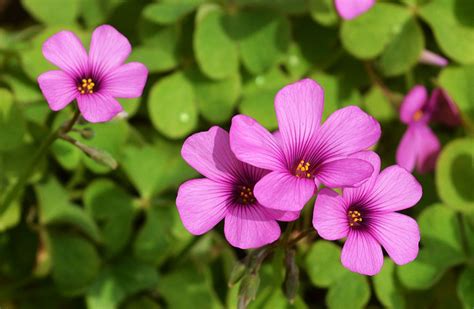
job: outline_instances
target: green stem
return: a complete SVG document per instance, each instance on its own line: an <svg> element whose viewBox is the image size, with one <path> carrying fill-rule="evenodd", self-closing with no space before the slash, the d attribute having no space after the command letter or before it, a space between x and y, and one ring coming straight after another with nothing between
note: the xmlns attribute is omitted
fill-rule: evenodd
<svg viewBox="0 0 474 309"><path fill-rule="evenodd" d="M74 115L72 119L64 126L50 133L40 146L38 150L35 154L33 158L26 167L20 175L17 181L9 191L8 191L0 205L0 216L5 212L21 190L23 188L38 164L43 157L47 152L54 141L62 134L69 132L72 128L78 119L80 115L79 111L77 110Z"/></svg>

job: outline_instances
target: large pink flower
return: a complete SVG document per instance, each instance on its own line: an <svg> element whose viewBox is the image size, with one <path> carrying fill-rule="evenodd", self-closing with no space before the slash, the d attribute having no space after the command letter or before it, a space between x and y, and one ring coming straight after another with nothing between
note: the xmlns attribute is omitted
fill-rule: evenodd
<svg viewBox="0 0 474 309"><path fill-rule="evenodd" d="M256 248L273 242L279 238L281 231L276 220L285 221L295 220L300 214L296 212L283 212L263 207L254 196L253 191L255 185L268 171L254 167L237 160L230 149L228 132L218 127L212 127L209 131L197 133L188 138L185 142L182 149L182 156L188 164L207 178L190 180L181 185L179 189L176 204L182 221L186 229L194 235L204 234L225 218L224 230L226 238L232 246L244 249Z"/></svg>
<svg viewBox="0 0 474 309"><path fill-rule="evenodd" d="M391 166L379 173L380 167L380 159L376 154L370 151L364 151L353 156L373 163L374 171L370 179L358 188L344 188L342 197L330 189L321 190L315 203L313 218L313 225L321 237L328 240L336 240L348 237L342 250L341 259L343 265L351 271L367 275L374 275L379 272L383 264L382 246L396 264L402 265L414 260L418 254L420 235L418 226L415 220L405 215L396 212L413 206L419 201L422 195L422 188L415 178L404 169L398 166Z"/></svg>
<svg viewBox="0 0 474 309"><path fill-rule="evenodd" d="M287 211L300 211L313 195L320 183L332 188L359 185L371 175L373 168L368 162L348 156L374 145L380 137L381 131L379 123L373 118L355 106L346 107L335 112L320 126L323 108L323 89L312 79L306 79L286 86L275 97L275 106L279 129L279 134L274 136L253 119L247 116L239 115L233 118L230 131L231 145L233 151L239 160L260 168L270 170L255 186L255 196L264 206Z"/></svg>
<svg viewBox="0 0 474 309"><path fill-rule="evenodd" d="M44 44L42 50L44 55L47 60L61 69L44 73L38 77L39 86L51 109L55 111L61 110L76 98L81 113L85 119L91 122L102 122L110 120L123 109L115 98L133 98L141 96L148 74L148 70L143 64L135 62L123 64L131 51L131 46L128 40L112 26L102 25L95 29L92 36L89 53L87 53L80 40L75 34L69 31L62 31L49 38Z"/></svg>

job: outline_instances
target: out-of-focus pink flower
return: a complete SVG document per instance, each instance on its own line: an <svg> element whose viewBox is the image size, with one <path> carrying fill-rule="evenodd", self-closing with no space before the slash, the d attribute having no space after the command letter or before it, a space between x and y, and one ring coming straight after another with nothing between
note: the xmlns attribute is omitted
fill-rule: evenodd
<svg viewBox="0 0 474 309"><path fill-rule="evenodd" d="M355 18L369 10L375 4L375 0L335 0L335 7L338 13L342 18L346 20L350 20Z"/></svg>
<svg viewBox="0 0 474 309"><path fill-rule="evenodd" d="M62 31L49 38L43 45L42 51L47 60L61 69L44 73L38 77L39 86L51 109L55 111L61 110L76 98L81 113L85 119L91 122L107 122L123 110L121 106L115 98L133 98L141 96L148 74L148 70L143 64L136 62L123 64L131 51L131 46L128 40L112 26L102 25L94 30L88 55L78 36L69 31Z"/></svg>
<svg viewBox="0 0 474 309"><path fill-rule="evenodd" d="M263 207L254 195L254 185L269 172L252 166L238 160L231 151L228 132L218 127L212 127L209 131L197 133L188 138L183 145L182 156L184 160L206 178L190 180L180 186L176 202L177 208L185 228L194 235L200 235L207 232L223 219L225 219L224 230L226 238L232 246L244 249L257 248L273 242L279 238L281 232L277 221L292 221L298 218L300 212L285 212Z"/></svg>
<svg viewBox="0 0 474 309"><path fill-rule="evenodd" d="M419 61L421 63L435 66L444 67L448 65L449 63L447 59L437 54L427 50L423 50L420 56Z"/></svg>
<svg viewBox="0 0 474 309"><path fill-rule="evenodd" d="M432 115L431 120L448 126L458 126L462 123L459 109L455 103L447 93L446 91L441 88L437 88L432 91L429 104L432 110Z"/></svg>
<svg viewBox="0 0 474 309"><path fill-rule="evenodd" d="M314 194L320 183L332 188L359 185L371 175L373 168L369 163L357 158L347 158L352 154L368 148L377 142L381 134L380 125L375 119L353 105L336 111L321 125L321 120L324 102L322 88L312 79L304 79L285 87L276 94L275 106L279 129L277 138L252 118L244 115L238 115L233 118L230 133L231 148L238 159L254 166L271 171L256 184L254 191L259 202L266 207L287 211L300 211Z"/></svg>
<svg viewBox="0 0 474 309"><path fill-rule="evenodd" d="M382 246L394 262L400 266L414 260L418 254L420 235L418 225L415 220L407 216L396 212L414 206L420 199L422 195L422 187L410 173L398 166L391 166L380 172L380 159L374 152L364 151L353 156L370 162L374 167L374 172L367 182L356 188L344 188L342 197L330 189L322 189L317 196L313 217L313 226L321 237L328 240L336 240L348 237L342 249L341 260L343 265L351 271L367 275L374 275L379 272L383 264Z"/></svg>
<svg viewBox="0 0 474 309"><path fill-rule="evenodd" d="M400 111L400 118L402 122L408 125L408 127L402 138L400 143L397 148L396 157L397 164L412 172L416 166L418 172L423 173L433 170L441 148L440 142L428 125L433 113L433 108L428 99L428 92L424 86L418 85L410 90L402 103Z"/></svg>

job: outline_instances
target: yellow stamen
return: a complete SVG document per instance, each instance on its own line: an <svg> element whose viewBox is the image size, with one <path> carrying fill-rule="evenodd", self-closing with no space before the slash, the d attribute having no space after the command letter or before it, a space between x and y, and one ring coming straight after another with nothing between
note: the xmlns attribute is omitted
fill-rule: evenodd
<svg viewBox="0 0 474 309"><path fill-rule="evenodd" d="M415 121L419 121L423 116L423 112L421 110L417 110L413 116L413 120Z"/></svg>
<svg viewBox="0 0 474 309"><path fill-rule="evenodd" d="M83 94L93 94L94 92L94 88L96 85L93 80L94 79L89 78L87 79L83 79L81 80L82 84L79 84L77 88L80 93Z"/></svg>

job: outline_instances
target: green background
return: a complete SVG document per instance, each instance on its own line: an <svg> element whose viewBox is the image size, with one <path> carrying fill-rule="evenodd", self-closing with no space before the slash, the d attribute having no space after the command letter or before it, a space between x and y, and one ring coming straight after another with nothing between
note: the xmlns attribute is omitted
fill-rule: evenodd
<svg viewBox="0 0 474 309"><path fill-rule="evenodd" d="M0 218L0 308L232 308L236 306L241 282L229 288L227 284L236 261L243 259L247 252L230 247L223 238L222 223L204 236L194 237L182 227L175 205L176 189L184 181L198 176L180 157L181 142L191 134L217 124L227 129L232 115L239 113L251 115L272 131L277 126L273 106L274 95L283 86L304 77L312 77L326 89L324 117L342 106L358 105L381 121L383 135L376 149L386 166L394 164L396 148L405 129L398 119L398 107L404 94L417 82L429 87L443 86L461 110L464 125L454 128L432 126L444 146L434 173L416 176L423 186L424 195L419 204L406 212L419 222L421 233L421 249L417 260L405 266L397 266L387 258L380 274L368 278L345 270L339 260L341 243L306 238L295 247L300 283L293 306L286 300L284 252L278 248L265 260L259 272L260 286L252 308L320 307L341 308L385 307L394 308L474 308L474 126L474 2L470 0L416 0L380 1L367 13L351 21L341 21L329 0L0 0L0 198L16 180L50 130L60 125L72 115L71 106L58 113L50 111L36 83L38 75L53 68L41 55L41 44L51 35L63 29L73 30L87 46L94 28L107 22L129 37L134 49L128 61L141 61L148 67L150 74L143 96L138 99L121 101L129 117L102 124L81 123L77 128L92 130L95 136L88 140L75 131L71 135L86 144L107 151L120 165L115 171L94 161L66 142L56 141L48 154L35 169L21 194ZM450 65L443 69L419 64L418 60L424 48L448 57ZM302 230L310 225L313 205L308 204L294 228Z"/></svg>

